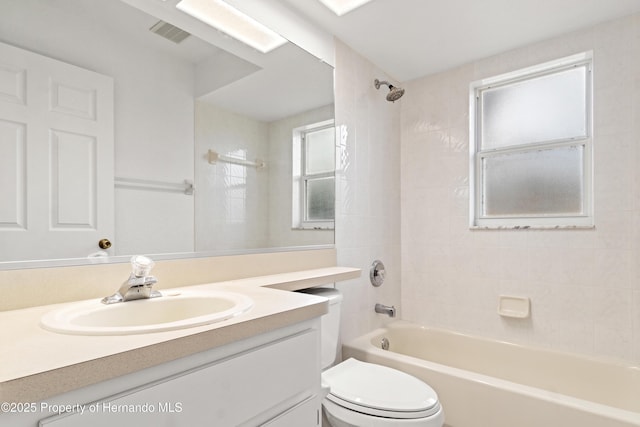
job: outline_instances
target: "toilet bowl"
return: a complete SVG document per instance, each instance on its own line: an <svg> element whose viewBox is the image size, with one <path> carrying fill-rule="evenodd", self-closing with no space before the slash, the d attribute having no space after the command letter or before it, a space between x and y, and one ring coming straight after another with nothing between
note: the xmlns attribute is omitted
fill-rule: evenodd
<svg viewBox="0 0 640 427"><path fill-rule="evenodd" d="M331 427L388 427L399 426L422 427L442 427L444 423L444 414L436 393L429 385L410 375L392 368L360 361L352 358L332 366L337 354L341 295L338 290L326 288L313 288L302 291L329 298L329 313L321 318L321 358L323 367L322 382L328 393L322 403L324 414Z"/></svg>
<svg viewBox="0 0 640 427"><path fill-rule="evenodd" d="M327 418L333 427L361 426L382 427L392 426L441 427L444 421L443 412L435 392L431 387L414 377L400 371L383 366L359 361L351 358L323 372L322 377L323 383L329 387L330 391L323 401L323 405Z"/></svg>

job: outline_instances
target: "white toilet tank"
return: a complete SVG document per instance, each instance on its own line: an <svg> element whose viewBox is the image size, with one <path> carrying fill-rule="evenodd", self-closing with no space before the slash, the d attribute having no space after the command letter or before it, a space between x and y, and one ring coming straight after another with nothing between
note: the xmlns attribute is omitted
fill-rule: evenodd
<svg viewBox="0 0 640 427"><path fill-rule="evenodd" d="M338 351L340 324L340 306L342 299L342 295L338 290L331 288L311 288L300 291L306 293L324 297L329 299L329 312L321 317L321 358L322 368L325 369L333 365L338 355Z"/></svg>

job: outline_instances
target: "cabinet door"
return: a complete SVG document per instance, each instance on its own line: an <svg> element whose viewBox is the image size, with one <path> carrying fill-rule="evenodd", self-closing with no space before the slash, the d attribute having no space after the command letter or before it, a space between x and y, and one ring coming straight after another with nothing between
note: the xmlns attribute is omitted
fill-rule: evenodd
<svg viewBox="0 0 640 427"><path fill-rule="evenodd" d="M320 368L317 330L309 330L298 335L244 352L232 357L215 362L91 404L84 405L84 411L62 416L55 416L41 421L39 425L50 427L90 427L187 426L257 426L316 394L320 384ZM300 427L315 424L299 424Z"/></svg>
<svg viewBox="0 0 640 427"><path fill-rule="evenodd" d="M0 260L6 261L78 257L84 257L99 250L98 241L103 238L113 238L114 222L113 206L114 192L113 176L114 158L113 79L103 75L5 44L0 43Z"/></svg>
<svg viewBox="0 0 640 427"><path fill-rule="evenodd" d="M262 425L262 427L290 427L294 426L299 427L312 427L321 425L321 399L316 395L299 404L272 420Z"/></svg>

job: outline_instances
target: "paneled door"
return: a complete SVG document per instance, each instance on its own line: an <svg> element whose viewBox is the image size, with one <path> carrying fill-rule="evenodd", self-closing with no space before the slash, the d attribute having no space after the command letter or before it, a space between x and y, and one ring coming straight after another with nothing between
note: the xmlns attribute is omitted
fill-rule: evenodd
<svg viewBox="0 0 640 427"><path fill-rule="evenodd" d="M24 260L85 257L102 250L99 246L100 239L112 239L114 232L114 127L113 78L12 46L0 42L0 262Z"/></svg>

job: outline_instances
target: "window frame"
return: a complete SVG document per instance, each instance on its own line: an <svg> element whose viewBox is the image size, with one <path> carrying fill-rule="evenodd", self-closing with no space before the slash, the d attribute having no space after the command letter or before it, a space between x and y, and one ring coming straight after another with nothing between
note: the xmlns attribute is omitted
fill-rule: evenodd
<svg viewBox="0 0 640 427"><path fill-rule="evenodd" d="M470 84L469 99L469 121L470 125L469 142L469 169L470 173L469 194L469 204L470 208L469 225L470 229L529 228L594 228L593 200L593 53L589 51L493 77L476 81ZM482 136L482 104L480 96L482 91L491 88L510 85L582 66L586 67L586 104L585 109L586 136L536 142L481 150ZM545 149L561 148L564 147L583 147L582 171L583 207L582 213L577 215L552 214L483 216L483 160L505 154L528 152Z"/></svg>
<svg viewBox="0 0 640 427"><path fill-rule="evenodd" d="M333 171L309 174L306 170L307 164L306 134L326 129L335 128L335 121L331 119L296 128L293 132L293 168L292 229L305 230L333 230L335 227L335 209L334 212L334 218L330 220L311 220L307 219L308 210L307 191L307 183L311 180L333 178L335 188L335 161ZM335 135L334 137L334 159L335 157Z"/></svg>

